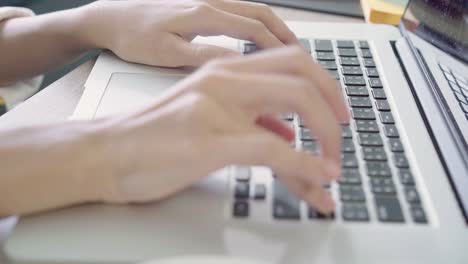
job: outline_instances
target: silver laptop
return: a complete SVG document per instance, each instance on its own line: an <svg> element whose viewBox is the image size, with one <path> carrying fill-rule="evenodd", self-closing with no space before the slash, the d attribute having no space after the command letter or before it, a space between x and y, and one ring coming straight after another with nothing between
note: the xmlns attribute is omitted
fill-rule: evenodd
<svg viewBox="0 0 468 264"><path fill-rule="evenodd" d="M334 215L322 215L289 192L272 174L270 168L232 166L213 173L188 191L154 204L137 206L87 205L21 218L4 250L12 260L39 263L132 263L142 260L182 255L223 255L248 257L272 263L308 264L349 263L468 263L468 66L468 5L466 0L412 0L409 5L399 28L382 25L290 22L290 26L313 57L340 83L353 117L350 125L343 125L343 174L338 182L327 187L338 204ZM99 58L86 84L86 90L72 118L87 119L129 111L143 106L186 75L186 71L155 68L122 62L112 54L103 53ZM295 147L316 154L319 150L313 135L302 125L301 118L293 113L285 113L283 117L297 132ZM248 53L257 51L254 44L222 37L197 39Z"/></svg>

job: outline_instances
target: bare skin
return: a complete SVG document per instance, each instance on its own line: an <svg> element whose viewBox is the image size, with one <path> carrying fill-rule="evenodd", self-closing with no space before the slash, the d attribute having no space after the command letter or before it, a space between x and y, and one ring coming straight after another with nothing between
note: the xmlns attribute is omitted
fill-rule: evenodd
<svg viewBox="0 0 468 264"><path fill-rule="evenodd" d="M340 123L349 121L349 114L335 82L298 46L296 39L289 29L266 6L243 2L215 0L205 1L188 0L184 1L103 1L81 8L33 18L13 19L0 25L0 80L5 83L37 74L65 63L91 48L108 48L125 60L159 66L204 65L195 73L176 85L152 104L139 111L122 116L89 121L72 122L1 131L0 152L0 216L23 215L86 202L128 203L159 200L186 188L211 172L230 164L263 165L271 167L291 190L322 212L332 212L334 204L328 193L320 187L322 182L336 179L340 174ZM287 112L297 112L303 117L307 125L319 139L322 154L318 157L291 149L288 145L294 133L275 116ZM213 35L224 34L255 41L259 46L272 49L249 57L233 56L233 51L218 47L190 43L196 35ZM199 158L219 152L211 159ZM231 27L232 22L246 26ZM17 66L4 68L9 63ZM231 151L219 153L223 148Z"/></svg>

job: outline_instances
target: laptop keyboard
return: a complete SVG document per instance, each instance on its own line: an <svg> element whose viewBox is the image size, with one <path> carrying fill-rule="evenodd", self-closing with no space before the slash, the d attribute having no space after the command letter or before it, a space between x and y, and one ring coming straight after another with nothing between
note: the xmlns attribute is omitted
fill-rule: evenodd
<svg viewBox="0 0 468 264"><path fill-rule="evenodd" d="M271 193L267 193L266 185L252 182L251 167L236 167L234 192L233 217L244 219L249 217L252 202L267 202L267 197L271 194L271 215L274 220L296 220L305 219L325 221L363 222L402 223L406 222L429 223L412 174L410 163L407 158L382 82L369 43L365 41L339 40L314 40L300 39L304 48L311 53L319 64L329 72L331 76L339 82L348 103L352 116L350 124L342 125L342 160L343 172L338 182L323 186L335 195L337 206L335 213L326 216L307 206L307 210L300 209L306 204L288 190L275 176L272 180ZM320 154L319 145L312 133L304 125L301 118L295 114L289 113L280 117L296 131L297 139L294 147L307 151L314 155ZM256 46L252 43L245 43L244 54L256 52Z"/></svg>
<svg viewBox="0 0 468 264"><path fill-rule="evenodd" d="M468 120L468 78L466 75L465 77L452 70L447 66L439 63L439 66L448 82L455 98L458 101L462 111L463 111L467 120Z"/></svg>

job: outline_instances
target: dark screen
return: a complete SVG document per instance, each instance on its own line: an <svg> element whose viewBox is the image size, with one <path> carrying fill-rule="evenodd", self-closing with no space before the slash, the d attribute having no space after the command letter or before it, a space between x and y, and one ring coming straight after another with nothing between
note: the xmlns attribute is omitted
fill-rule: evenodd
<svg viewBox="0 0 468 264"><path fill-rule="evenodd" d="M412 0L408 5L407 9L403 18L403 23L406 29L414 33L420 37L431 43L435 46L447 52L461 60L468 62L468 0Z"/></svg>

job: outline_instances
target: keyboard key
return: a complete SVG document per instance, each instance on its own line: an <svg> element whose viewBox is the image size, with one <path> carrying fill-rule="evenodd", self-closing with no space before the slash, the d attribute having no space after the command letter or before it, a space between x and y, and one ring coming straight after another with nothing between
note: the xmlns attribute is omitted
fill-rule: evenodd
<svg viewBox="0 0 468 264"><path fill-rule="evenodd" d="M377 123L373 120L356 120L355 125L356 131L359 132L378 133L379 131L379 129Z"/></svg>
<svg viewBox="0 0 468 264"><path fill-rule="evenodd" d="M244 44L244 54L249 54L253 53L257 51L257 47L255 43L247 42L245 43Z"/></svg>
<svg viewBox="0 0 468 264"><path fill-rule="evenodd" d="M308 39L299 39L299 41L303 48L309 53L311 53L311 48L310 43Z"/></svg>
<svg viewBox="0 0 468 264"><path fill-rule="evenodd" d="M360 133L359 136L359 144L362 146L383 146L383 141L379 133Z"/></svg>
<svg viewBox="0 0 468 264"><path fill-rule="evenodd" d="M328 72L331 76L333 79L337 80L341 79L340 78L339 74L337 70L328 70Z"/></svg>
<svg viewBox="0 0 468 264"><path fill-rule="evenodd" d="M349 153L354 153L355 151L354 143L352 139L344 139L342 143L342 152Z"/></svg>
<svg viewBox="0 0 468 264"><path fill-rule="evenodd" d="M369 84L371 88L383 88L383 86L381 82L380 78L376 77L378 78L369 78Z"/></svg>
<svg viewBox="0 0 468 264"><path fill-rule="evenodd" d="M347 86L346 89L346 94L349 96L355 96L368 97L369 95L368 91L366 86Z"/></svg>
<svg viewBox="0 0 468 264"><path fill-rule="evenodd" d="M342 162L342 167L345 168L357 168L358 166L358 161L354 153L343 153L341 154Z"/></svg>
<svg viewBox="0 0 468 264"><path fill-rule="evenodd" d="M317 61L319 65L321 65L324 69L331 70L337 70L337 65L335 61L326 61L321 60Z"/></svg>
<svg viewBox="0 0 468 264"><path fill-rule="evenodd" d="M394 184L391 178L373 178L370 180L371 186L371 190L374 194L379 195L392 195L392 196L396 195L396 189Z"/></svg>
<svg viewBox="0 0 468 264"><path fill-rule="evenodd" d="M304 127L300 128L300 139L303 141L311 141L316 139L311 133L309 129L307 128L302 128Z"/></svg>
<svg viewBox="0 0 468 264"><path fill-rule="evenodd" d="M363 61L363 65L366 67L374 67L376 66L375 61L371 58L364 58Z"/></svg>
<svg viewBox="0 0 468 264"><path fill-rule="evenodd" d="M379 73L377 69L375 68L366 68L366 72L368 77L379 77Z"/></svg>
<svg viewBox="0 0 468 264"><path fill-rule="evenodd" d="M371 51L368 49L361 49L361 56L364 58L371 58L373 57Z"/></svg>
<svg viewBox="0 0 468 264"><path fill-rule="evenodd" d="M401 168L409 168L409 163L404 153L394 153L393 155L393 159L396 167Z"/></svg>
<svg viewBox="0 0 468 264"><path fill-rule="evenodd" d="M329 40L320 40L318 39L314 41L315 47L315 51L333 51L333 46L331 41Z"/></svg>
<svg viewBox="0 0 468 264"><path fill-rule="evenodd" d="M251 177L251 168L247 166L239 166L235 168L235 179L238 181L249 181Z"/></svg>
<svg viewBox="0 0 468 264"><path fill-rule="evenodd" d="M453 76L451 72L444 72L444 75L449 82L454 82L455 84L456 80L454 76Z"/></svg>
<svg viewBox="0 0 468 264"><path fill-rule="evenodd" d="M342 70L343 75L355 75L362 76L363 74L362 69L360 67L356 66L344 66L343 65Z"/></svg>
<svg viewBox="0 0 468 264"><path fill-rule="evenodd" d="M375 120L376 118L373 109L369 108L353 108L352 107L351 112L353 119L360 120Z"/></svg>
<svg viewBox="0 0 468 264"><path fill-rule="evenodd" d="M468 114L468 105L465 104L460 102L459 105L460 103L461 108L464 112Z"/></svg>
<svg viewBox="0 0 468 264"><path fill-rule="evenodd" d="M338 40L337 43L336 42L338 48L354 48L354 45L353 41L347 40Z"/></svg>
<svg viewBox="0 0 468 264"><path fill-rule="evenodd" d="M464 104L468 104L468 99L462 94L456 91L454 91L454 94L456 98L459 102Z"/></svg>
<svg viewBox="0 0 468 264"><path fill-rule="evenodd" d="M340 199L344 202L364 202L365 200L365 194L361 186L359 185L341 185L340 188Z"/></svg>
<svg viewBox="0 0 468 264"><path fill-rule="evenodd" d="M462 90L467 91L468 91L468 80L463 81L460 79L458 79L456 80L458 85Z"/></svg>
<svg viewBox="0 0 468 264"><path fill-rule="evenodd" d="M347 48L339 48L338 51L338 55L342 57L357 57L357 53L356 53L355 49Z"/></svg>
<svg viewBox="0 0 468 264"><path fill-rule="evenodd" d="M399 133L395 125L384 125L384 132L387 137L392 138L397 138L399 137Z"/></svg>
<svg viewBox="0 0 468 264"><path fill-rule="evenodd" d="M361 177L358 169L343 169L342 171L342 175L339 177L338 182L341 185L360 185L361 183Z"/></svg>
<svg viewBox="0 0 468 264"><path fill-rule="evenodd" d="M390 196L375 196L375 200L376 210L378 217L379 221L384 222L404 222L404 219L400 203L396 197Z"/></svg>
<svg viewBox="0 0 468 264"><path fill-rule="evenodd" d="M355 57L340 57L339 60L341 65L344 66L359 66L360 64L359 59Z"/></svg>
<svg viewBox="0 0 468 264"><path fill-rule="evenodd" d="M236 201L234 202L233 211L233 216L241 218L248 217L249 213L249 205L247 201Z"/></svg>
<svg viewBox="0 0 468 264"><path fill-rule="evenodd" d="M369 45L367 41L359 41L359 47L362 49L369 49Z"/></svg>
<svg viewBox="0 0 468 264"><path fill-rule="evenodd" d="M344 76L344 84L347 85L353 85L364 86L366 83L365 79L361 76Z"/></svg>
<svg viewBox="0 0 468 264"><path fill-rule="evenodd" d="M454 76L457 81L457 83L467 84L468 86L468 78L467 76L463 76L458 73L454 71L452 71L453 76Z"/></svg>
<svg viewBox="0 0 468 264"><path fill-rule="evenodd" d="M427 223L427 220L426 215L423 208L422 207L417 205L413 205L410 209L412 218L414 222L419 223Z"/></svg>
<svg viewBox="0 0 468 264"><path fill-rule="evenodd" d="M320 52L316 52L316 59L319 60L333 61L335 60L335 56L333 52L324 52L318 51Z"/></svg>
<svg viewBox="0 0 468 264"><path fill-rule="evenodd" d="M385 161L387 160L387 156L383 147L363 147L362 150L362 152L364 160L369 161Z"/></svg>
<svg viewBox="0 0 468 264"><path fill-rule="evenodd" d="M345 125L343 125L342 127L341 125L342 131L342 138L352 138L352 132L349 126Z"/></svg>
<svg viewBox="0 0 468 264"><path fill-rule="evenodd" d="M391 173L390 167L388 166L387 162L366 162L366 171L368 176L371 177L391 177L392 174Z"/></svg>
<svg viewBox="0 0 468 264"><path fill-rule="evenodd" d="M380 112L379 115L380 119L383 124L393 124L395 123L394 120L393 116L391 112Z"/></svg>
<svg viewBox="0 0 468 264"><path fill-rule="evenodd" d="M343 220L348 221L369 221L369 216L367 208L365 203L344 203L342 206L342 212Z"/></svg>
<svg viewBox="0 0 468 264"><path fill-rule="evenodd" d="M288 189L281 183L276 179L274 180L273 189L274 196L273 201L273 217L277 219L293 219L298 220L300 217L300 201L294 194L290 193Z"/></svg>
<svg viewBox="0 0 468 264"><path fill-rule="evenodd" d="M372 89L372 93L374 98L377 99L387 99L385 92L383 89Z"/></svg>
<svg viewBox="0 0 468 264"><path fill-rule="evenodd" d="M390 141L389 142L390 148L392 152L404 152L404 149L401 140L398 138L392 138L388 140Z"/></svg>
<svg viewBox="0 0 468 264"><path fill-rule="evenodd" d="M440 67L442 71L446 72L450 72L450 69L446 66L443 64L439 63L439 67Z"/></svg>
<svg viewBox="0 0 468 264"><path fill-rule="evenodd" d="M462 88L458 86L457 83L450 81L448 81L448 83L452 91L462 93L461 89Z"/></svg>
<svg viewBox="0 0 468 264"><path fill-rule="evenodd" d="M371 100L367 97L349 97L348 99L350 107L365 108L372 108L372 104Z"/></svg>
<svg viewBox="0 0 468 264"><path fill-rule="evenodd" d="M266 186L263 184L255 184L254 189L254 199L257 200L265 200L266 196L266 191L267 193Z"/></svg>
<svg viewBox="0 0 468 264"><path fill-rule="evenodd" d="M377 110L380 111L387 111L387 112L391 110L390 107L390 106L387 100L376 100L375 102Z"/></svg>
<svg viewBox="0 0 468 264"><path fill-rule="evenodd" d="M404 191L407 202L412 204L415 203L420 203L420 200L419 195L417 191L414 187L407 187L403 189L405 190Z"/></svg>
<svg viewBox="0 0 468 264"><path fill-rule="evenodd" d="M302 144L302 149L303 151L307 151L313 154L318 154L319 152L319 146L317 141L304 141Z"/></svg>
<svg viewBox="0 0 468 264"><path fill-rule="evenodd" d="M414 185L414 179L410 170L406 169L400 169L398 173L399 175L400 181L403 185L407 186L411 186Z"/></svg>
<svg viewBox="0 0 468 264"><path fill-rule="evenodd" d="M238 199L247 199L249 196L250 192L249 183L247 182L237 182L235 186L235 192L234 190L235 198Z"/></svg>

